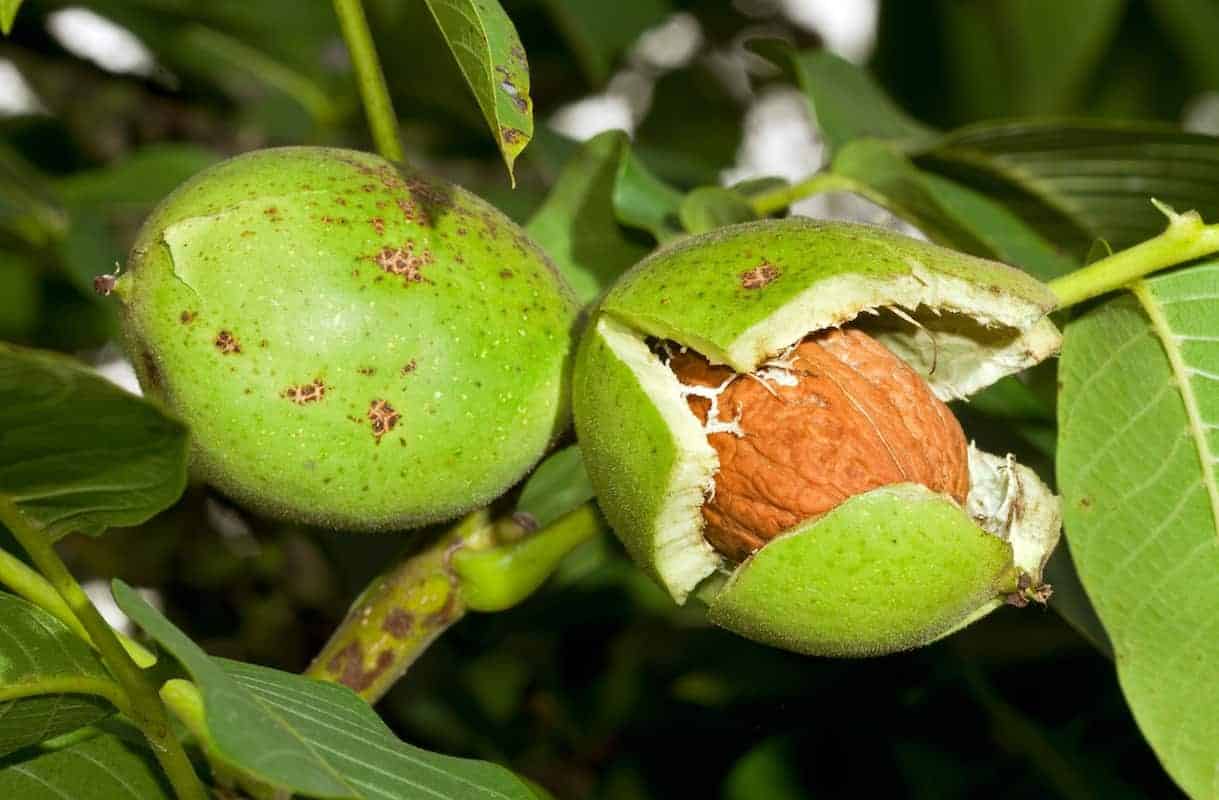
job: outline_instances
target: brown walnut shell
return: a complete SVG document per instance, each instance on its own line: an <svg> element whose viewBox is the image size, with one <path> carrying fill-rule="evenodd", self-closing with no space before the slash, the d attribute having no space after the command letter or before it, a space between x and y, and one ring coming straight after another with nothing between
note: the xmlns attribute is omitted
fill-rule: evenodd
<svg viewBox="0 0 1219 800"><path fill-rule="evenodd" d="M850 497L885 485L915 482L964 504L969 488L967 444L959 422L922 377L875 339L860 331L847 328L826 330L805 338L795 348L750 375L739 375L726 366L713 365L694 351L674 352L669 363L681 383L691 387L717 388L715 428L732 427L709 433L708 439L720 458L714 493L703 506L706 539L722 554L738 563L784 530L831 510ZM689 407L706 426L712 403L710 397L688 395Z"/></svg>

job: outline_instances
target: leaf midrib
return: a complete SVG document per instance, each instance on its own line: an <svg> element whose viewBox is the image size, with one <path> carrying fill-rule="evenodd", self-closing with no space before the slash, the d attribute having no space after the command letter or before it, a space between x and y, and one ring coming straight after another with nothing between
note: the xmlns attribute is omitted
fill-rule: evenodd
<svg viewBox="0 0 1219 800"><path fill-rule="evenodd" d="M1219 537L1219 486L1216 482L1215 467L1215 455L1212 451L1207 435L1208 425L1203 419L1196 392L1189 377L1190 369L1186 363L1174 331L1161 306L1152 293L1146 281L1141 281L1130 288L1132 292L1147 315L1169 361L1172 374L1185 406L1190 436L1194 440L1201 463L1203 484L1206 488L1209 500L1213 525Z"/></svg>

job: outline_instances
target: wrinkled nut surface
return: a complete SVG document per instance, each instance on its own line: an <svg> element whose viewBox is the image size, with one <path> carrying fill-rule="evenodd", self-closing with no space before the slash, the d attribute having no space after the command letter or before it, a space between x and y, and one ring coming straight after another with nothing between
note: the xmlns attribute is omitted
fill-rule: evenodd
<svg viewBox="0 0 1219 800"><path fill-rule="evenodd" d="M674 352L669 363L681 383L691 388L686 400L704 426L720 461L714 493L703 506L706 539L722 554L738 563L784 530L826 513L854 495L894 483L918 483L963 505L969 489L967 444L959 423L922 377L871 336L850 328L818 332L748 376L714 364L692 351Z"/></svg>

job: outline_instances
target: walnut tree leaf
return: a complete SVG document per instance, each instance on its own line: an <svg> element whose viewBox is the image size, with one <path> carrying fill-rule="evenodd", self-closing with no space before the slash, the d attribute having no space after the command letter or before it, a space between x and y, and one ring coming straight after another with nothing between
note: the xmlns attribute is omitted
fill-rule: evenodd
<svg viewBox="0 0 1219 800"><path fill-rule="evenodd" d="M533 794L515 774L495 764L429 752L400 741L370 707L349 688L285 672L208 656L203 650L121 580L113 584L114 598L122 610L178 659L196 682L203 702L207 730L218 757L236 770L285 791L309 797L371 800L378 798L462 797L471 800L531 800Z"/></svg>
<svg viewBox="0 0 1219 800"><path fill-rule="evenodd" d="M624 271L649 251L647 243L631 236L618 222L620 212L615 203L616 188L622 184L621 167L629 152L630 142L622 131L606 131L585 142L566 163L546 199L526 225L526 230L557 264L581 303L591 302ZM653 216L639 204L640 216Z"/></svg>
<svg viewBox="0 0 1219 800"><path fill-rule="evenodd" d="M0 343L0 502L11 503L28 521L54 540L74 531L96 536L109 527L140 524L176 501L186 486L188 436L186 427L148 402L124 392L72 358Z"/></svg>
<svg viewBox="0 0 1219 800"><path fill-rule="evenodd" d="M106 698L116 697L121 692L98 657L83 640L48 612L22 599L0 592L0 756L97 722L114 713L114 708Z"/></svg>
<svg viewBox="0 0 1219 800"><path fill-rule="evenodd" d="M1064 501L1066 534L1080 577L1111 640L1119 680L1138 725L1168 772L1191 797L1214 797L1219 754L1219 496L1216 466L1219 442L1219 262L1212 261L1139 282L1128 292L1092 308L1068 325L1062 355L1057 474Z"/></svg>
<svg viewBox="0 0 1219 800"><path fill-rule="evenodd" d="M17 14L23 0L0 0L0 32L7 36L11 31Z"/></svg>
<svg viewBox="0 0 1219 800"><path fill-rule="evenodd" d="M135 745L123 736L106 733L48 752L31 750L0 762L0 797L28 800L156 800L171 800L173 794L151 753Z"/></svg>
<svg viewBox="0 0 1219 800"><path fill-rule="evenodd" d="M498 145L511 178L515 160L533 136L532 105L528 65L525 51L510 19L497 0L426 0L426 4L459 66Z"/></svg>

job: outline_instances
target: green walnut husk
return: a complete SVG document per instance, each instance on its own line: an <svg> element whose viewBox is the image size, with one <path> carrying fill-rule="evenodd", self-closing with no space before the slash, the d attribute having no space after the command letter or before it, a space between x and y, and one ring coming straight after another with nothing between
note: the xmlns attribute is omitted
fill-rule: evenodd
<svg viewBox="0 0 1219 800"><path fill-rule="evenodd" d="M576 308L572 294L546 257L511 220L473 194L446 182L409 172L372 154L327 148L282 148L241 155L202 172L169 195L148 219L113 290L121 298L126 342L143 388L191 425L195 473L240 502L273 516L344 529L373 530L411 527L451 518L490 501L523 477L565 426L569 407L565 380Z"/></svg>
<svg viewBox="0 0 1219 800"><path fill-rule="evenodd" d="M659 251L633 268L603 298L580 345L574 376L574 419L600 507L632 556L680 603L694 592L708 603L711 621L759 642L815 655L875 655L923 645L961 627L1003 604L1044 596L1042 570L1060 535L1060 502L1032 471L1012 461L969 448L971 487L965 508L917 484L890 485L853 497L829 513L784 532L739 565L728 562L703 539L701 508L713 484L719 461L675 376L649 346L650 340L670 340L740 372L752 371L810 333L850 323L874 336L921 374L941 400L965 398L1001 378L1036 364L1057 351L1061 336L1048 317L1056 299L1043 285L1017 270L867 226L792 219L727 227Z"/></svg>

